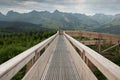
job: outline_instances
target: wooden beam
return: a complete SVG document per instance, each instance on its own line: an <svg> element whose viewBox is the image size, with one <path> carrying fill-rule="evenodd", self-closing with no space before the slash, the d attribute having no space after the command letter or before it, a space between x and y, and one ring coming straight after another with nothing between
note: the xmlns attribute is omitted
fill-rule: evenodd
<svg viewBox="0 0 120 80"><path fill-rule="evenodd" d="M100 52L102 53L107 51L119 45L120 44L116 44L112 46Z"/></svg>

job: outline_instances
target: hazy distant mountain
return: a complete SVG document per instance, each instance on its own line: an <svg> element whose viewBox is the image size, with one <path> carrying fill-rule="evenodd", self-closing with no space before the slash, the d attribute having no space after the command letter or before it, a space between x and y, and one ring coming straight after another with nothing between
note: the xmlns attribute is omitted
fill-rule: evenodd
<svg viewBox="0 0 120 80"><path fill-rule="evenodd" d="M95 31L100 32L102 32L114 34L120 34L120 14L118 14L114 16L107 16L106 18L104 14L104 20L101 16L102 20L98 22L104 21L103 22L103 25L101 22L102 25L98 28L95 29ZM96 19L97 19L97 18L96 17ZM99 18L98 19L99 21Z"/></svg>
<svg viewBox="0 0 120 80"><path fill-rule="evenodd" d="M120 14L116 14L118 15L115 15L113 21L110 23L113 25L120 25Z"/></svg>
<svg viewBox="0 0 120 80"><path fill-rule="evenodd" d="M120 25L114 25L110 24L112 25L108 24L110 25L104 25L104 27L101 27L94 30L94 31L107 33L116 34L120 34Z"/></svg>
<svg viewBox="0 0 120 80"><path fill-rule="evenodd" d="M91 16L92 19L96 21L100 24L103 25L103 24L107 24L111 22L112 22L112 21L114 18L114 16L110 15L98 14L94 14L96 15Z"/></svg>
<svg viewBox="0 0 120 80"><path fill-rule="evenodd" d="M80 30L78 29L90 30L94 30L106 28L106 25L111 27L115 26L119 26L120 24L120 14L114 15L116 16L108 15L100 14L96 14L92 16L88 16L83 14L69 13L61 12L57 10L56 10L52 13L51 13L47 11L43 11L39 12L34 10L28 13L22 13L22 14L17 12L11 11L8 12L7 15L4 15L0 13L0 21L19 22L24 22L31 23L37 25L41 24L43 26L41 27L50 28L58 29L59 27L63 29L75 29ZM113 27L112 29L114 29Z"/></svg>
<svg viewBox="0 0 120 80"><path fill-rule="evenodd" d="M0 14L0 21L2 21L6 20L6 18L1 12Z"/></svg>
<svg viewBox="0 0 120 80"><path fill-rule="evenodd" d="M34 11L27 13L25 13L21 14L13 11L9 11L6 16L2 17L0 17L1 22L2 20L7 21L19 21L32 23L37 24L41 24L45 27L52 28L56 28L61 27L67 29L90 29L98 26L100 24L97 21L93 20L88 16L82 14L78 14L66 13L60 12L57 10L52 13L48 12L49 11L45 11L39 12L34 10Z"/></svg>

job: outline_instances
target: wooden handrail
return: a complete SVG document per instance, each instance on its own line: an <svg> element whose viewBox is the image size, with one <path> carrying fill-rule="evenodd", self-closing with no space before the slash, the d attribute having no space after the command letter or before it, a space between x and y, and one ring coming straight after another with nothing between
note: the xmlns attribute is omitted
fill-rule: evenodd
<svg viewBox="0 0 120 80"><path fill-rule="evenodd" d="M102 33L94 32L86 31L82 31L74 30L76 31L70 30L66 30L65 32L71 36L82 37L95 38L99 39L103 39L107 42L112 42L110 43L116 44L117 42L117 45L120 41L120 36L118 35L112 34Z"/></svg>
<svg viewBox="0 0 120 80"><path fill-rule="evenodd" d="M86 63L85 65L85 63L82 59L78 53L74 48L66 37L65 38L65 42L67 43L67 47L70 51L70 53L75 65L78 73L80 77L80 80L98 80L96 77L87 65Z"/></svg>
<svg viewBox="0 0 120 80"><path fill-rule="evenodd" d="M84 41L79 41L82 43L86 45L97 45L97 44L99 40L82 40ZM103 40L102 39L100 44L103 44Z"/></svg>
<svg viewBox="0 0 120 80"><path fill-rule="evenodd" d="M51 43L58 34L58 31L56 34L45 40L40 43L25 51L15 57L0 65L0 80L9 80L19 71L32 59L35 57L37 51L38 55L40 51L44 48L50 43Z"/></svg>
<svg viewBox="0 0 120 80"><path fill-rule="evenodd" d="M84 56L88 58L101 72L105 75L107 79L112 80L120 80L120 67L112 62L106 58L102 56L98 53L88 47L84 45L78 41L74 39L70 36L64 32L64 34L69 41L81 51L81 53L82 53L86 54Z"/></svg>
<svg viewBox="0 0 120 80"><path fill-rule="evenodd" d="M53 55L54 52L56 48L56 44L58 40L58 35L51 43L48 47L43 54L43 55L40 56L40 57L30 69L25 75L22 79L23 80L44 80L42 79L44 76L44 70L45 70L47 65L49 64L49 60Z"/></svg>

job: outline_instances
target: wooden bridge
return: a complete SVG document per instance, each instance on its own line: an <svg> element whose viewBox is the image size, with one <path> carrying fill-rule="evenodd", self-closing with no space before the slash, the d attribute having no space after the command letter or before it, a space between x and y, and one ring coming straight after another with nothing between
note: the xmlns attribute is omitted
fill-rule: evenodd
<svg viewBox="0 0 120 80"><path fill-rule="evenodd" d="M80 42L72 38L71 36L76 35L80 36L81 35L92 38L100 38L104 39L108 42L114 43L115 44L119 44L120 38L120 36L104 34L93 33L87 32L80 32L76 34L75 33L77 32L73 31L65 31L63 32L64 33L60 32L60 35L58 31L55 35L54 35L40 43L31 48L27 50L15 57L4 63L0 65L0 80L9 80L13 77L14 77L16 73L20 71L22 68L26 66L27 70L25 76L21 79L24 80L98 80L90 68L91 63L92 64L109 80L120 80L120 67L109 60L102 56L98 53L86 46ZM93 43L90 44L94 44L94 41Z"/></svg>

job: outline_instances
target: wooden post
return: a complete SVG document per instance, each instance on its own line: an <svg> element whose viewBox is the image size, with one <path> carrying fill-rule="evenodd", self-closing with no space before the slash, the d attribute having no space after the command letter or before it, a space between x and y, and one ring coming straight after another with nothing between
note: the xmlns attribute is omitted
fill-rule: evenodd
<svg viewBox="0 0 120 80"><path fill-rule="evenodd" d="M85 62L88 66L89 62L89 61L87 57L85 55Z"/></svg>
<svg viewBox="0 0 120 80"><path fill-rule="evenodd" d="M82 54L82 58L85 63L85 51L83 50Z"/></svg>
<svg viewBox="0 0 120 80"><path fill-rule="evenodd" d="M34 60L32 58L26 65L26 73L29 71L32 66L34 62Z"/></svg>
<svg viewBox="0 0 120 80"><path fill-rule="evenodd" d="M80 30L79 33L79 37L81 41L82 36L82 32Z"/></svg>
<svg viewBox="0 0 120 80"><path fill-rule="evenodd" d="M98 51L100 54L101 50L101 34L99 34L98 41Z"/></svg>
<svg viewBox="0 0 120 80"><path fill-rule="evenodd" d="M60 26L59 28L59 36L60 34Z"/></svg>
<svg viewBox="0 0 120 80"><path fill-rule="evenodd" d="M116 48L119 54L120 54L120 50L119 52L120 48L120 41L118 41L118 47Z"/></svg>
<svg viewBox="0 0 120 80"><path fill-rule="evenodd" d="M34 59L35 57L34 62L36 62L39 57L39 54L36 49L35 54L35 55Z"/></svg>
<svg viewBox="0 0 120 80"><path fill-rule="evenodd" d="M45 47L45 51L48 47L48 46L47 44Z"/></svg>
<svg viewBox="0 0 120 80"><path fill-rule="evenodd" d="M39 55L36 49L35 54L35 55L26 65L26 72L30 71L29 70L37 60L39 57Z"/></svg>
<svg viewBox="0 0 120 80"><path fill-rule="evenodd" d="M82 54L80 50L78 48L79 52L78 52L80 56L81 58L82 56Z"/></svg>
<svg viewBox="0 0 120 80"><path fill-rule="evenodd" d="M101 41L99 39L98 46L98 51L100 54L101 50Z"/></svg>
<svg viewBox="0 0 120 80"><path fill-rule="evenodd" d="M83 60L83 52L81 52L81 57Z"/></svg>

